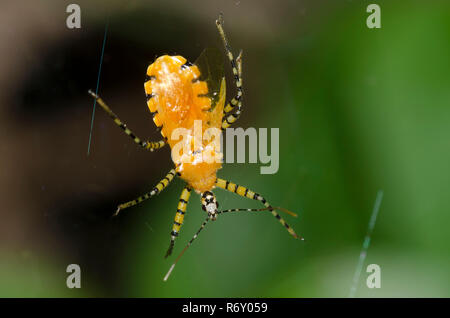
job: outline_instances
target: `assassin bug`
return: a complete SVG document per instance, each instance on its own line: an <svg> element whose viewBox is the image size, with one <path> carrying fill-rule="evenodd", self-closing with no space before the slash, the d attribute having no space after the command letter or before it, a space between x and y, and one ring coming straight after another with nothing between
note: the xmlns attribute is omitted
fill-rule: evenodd
<svg viewBox="0 0 450 318"><path fill-rule="evenodd" d="M216 24L232 68L237 94L225 105L225 80L221 63L216 63L217 53L207 48L194 64L188 62L184 57L164 55L159 57L148 67L144 87L148 106L153 115L153 120L164 138L159 141L144 141L135 135L112 111L99 96L89 90L89 92L120 128L140 146L144 149L152 151L161 148L168 144L172 149L179 140L172 137L172 132L179 127L185 128L192 137L194 133L194 121L199 120L207 124L202 127L203 132L208 128L226 129L238 119L242 111L242 50L236 61L233 55L223 28L223 18L221 14ZM293 237L301 239L276 211L277 210L296 216L290 211L270 205L261 195L245 187L217 177L216 173L221 167L221 162L213 162L195 161L188 163L174 160L175 167L149 192L133 200L119 205L115 214L116 215L122 210L138 204L158 194L168 186L175 176L182 178L187 184L182 191L179 201L171 233L170 244L165 257L169 256L172 252L175 241L180 232L189 199L193 190L200 194L202 209L207 213L207 217L197 232L179 255L164 278L166 280L180 258L210 220L214 221L219 214L242 211L269 211L287 230ZM218 210L219 205L212 190L217 187L260 202L266 207L259 209L242 209ZM201 140L200 152L206 152L207 145ZM191 151L183 154L194 158L195 153Z"/></svg>

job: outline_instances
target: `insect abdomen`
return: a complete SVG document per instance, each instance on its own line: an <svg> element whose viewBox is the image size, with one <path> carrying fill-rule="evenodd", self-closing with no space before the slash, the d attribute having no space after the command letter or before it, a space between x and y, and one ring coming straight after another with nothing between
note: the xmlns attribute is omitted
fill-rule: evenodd
<svg viewBox="0 0 450 318"><path fill-rule="evenodd" d="M208 94L208 86L206 82L199 80L201 75L197 66L190 64L183 56L171 56L165 55L158 58L147 68L147 79L144 85L149 110L153 113L153 121L160 130L163 137L166 138L172 149L180 140L179 135L172 139L172 134L176 128L185 128L190 136L194 136L194 121L201 121L203 134L207 128L221 128L225 95L225 89L223 81L223 92L212 110L212 101ZM222 165L216 162L210 163L186 163L174 161L179 173L195 190L203 192L211 189L214 185L216 172ZM190 152L189 157L194 155ZM192 148L189 143L188 148Z"/></svg>

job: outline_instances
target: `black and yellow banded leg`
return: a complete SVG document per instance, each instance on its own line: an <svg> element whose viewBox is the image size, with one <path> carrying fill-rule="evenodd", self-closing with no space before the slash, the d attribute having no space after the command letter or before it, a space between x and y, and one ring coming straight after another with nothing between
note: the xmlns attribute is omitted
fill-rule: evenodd
<svg viewBox="0 0 450 318"><path fill-rule="evenodd" d="M167 175L149 192L133 200L119 205L116 211L115 216L122 210L131 207L140 203L146 200L159 193L166 188L176 175L175 169L171 169Z"/></svg>
<svg viewBox="0 0 450 318"><path fill-rule="evenodd" d="M166 145L166 141L165 140L162 140L154 142L152 141L146 141L145 144L146 144L145 146L147 150L153 151L157 149L159 149Z"/></svg>
<svg viewBox="0 0 450 318"><path fill-rule="evenodd" d="M143 148L151 151L162 148L166 144L166 140L161 140L156 142L146 141L142 140L138 137L129 129L126 126L114 113L98 95L93 92L94 91L89 90L89 94L96 99L97 102L106 112L113 120L126 134L132 138L134 142Z"/></svg>
<svg viewBox="0 0 450 318"><path fill-rule="evenodd" d="M191 246L194 240L198 237L199 233L203 230L210 219L211 218L207 217L199 229L185 247L182 251L178 256L175 261L171 266L169 270L165 276L163 280L166 281L168 279L176 264L182 256L187 249Z"/></svg>
<svg viewBox="0 0 450 318"><path fill-rule="evenodd" d="M184 217L189 199L191 194L191 189L189 186L185 186L181 194L177 208L177 210L173 224L171 235L171 238L170 245L165 256L167 258L172 252L176 238L178 237L180 230L181 227L183 223Z"/></svg>
<svg viewBox="0 0 450 318"><path fill-rule="evenodd" d="M223 42L227 56L229 60L231 65L235 83L237 90L237 94L235 98L230 102L231 106L227 105L225 108L229 111L236 107L237 108L235 112L225 116L222 122L222 130L227 128L238 119L241 114L242 108L242 99L243 91L242 86L241 71L238 69L241 69L241 61L237 66L236 60L235 60L230 46L227 39L225 32L223 28L224 23L222 14L220 14L219 18L216 22L217 27Z"/></svg>
<svg viewBox="0 0 450 318"><path fill-rule="evenodd" d="M303 239L302 237L298 236L295 232L286 222L275 210L275 208L270 205L262 196L254 192L247 188L225 180L218 178L216 181L216 186L218 187L237 194L243 197L246 197L255 200L261 201L264 205L272 214L287 230L294 238L298 238Z"/></svg>
<svg viewBox="0 0 450 318"><path fill-rule="evenodd" d="M224 117L228 114L233 111L238 104L242 97L242 92L238 91L237 95L231 99L232 100L228 102L224 108L223 113ZM242 85L242 51L241 49L240 53L236 59L237 66L238 70L238 74Z"/></svg>

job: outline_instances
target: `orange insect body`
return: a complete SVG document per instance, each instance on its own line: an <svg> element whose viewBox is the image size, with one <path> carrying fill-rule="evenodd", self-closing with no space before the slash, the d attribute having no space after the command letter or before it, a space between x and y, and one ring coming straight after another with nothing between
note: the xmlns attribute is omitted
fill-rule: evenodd
<svg viewBox="0 0 450 318"><path fill-rule="evenodd" d="M179 255L164 278L166 282L178 260L210 221L216 220L219 214L242 211L269 211L294 238L300 238L263 196L245 187L217 177L217 171L221 168L223 156L220 147L220 140L222 129L226 129L238 119L242 110L242 102L241 53L235 61L223 29L223 18L221 14L216 24L224 45L227 56L231 65L237 92L225 107L225 81L220 61L220 52L206 48L197 60L195 65L188 63L184 57L164 55L158 58L147 68L147 78L144 85L148 106L153 115L153 121L160 130L164 140L156 141L144 141L133 133L114 113L98 95L90 90L89 92L120 128L137 144L144 149L152 151L168 144L172 150L172 159L175 165L159 183L150 191L131 201L119 204L116 211L116 215L122 210L136 205L158 194L165 189L177 174L187 182L180 196L172 228L170 244L165 257L171 255L176 239L179 235L192 189L201 194L202 209L207 213L207 217L199 229ZM218 210L218 203L212 190L215 186L244 197L261 202L266 207L259 209L238 209ZM282 208L277 208L294 216L295 214Z"/></svg>
<svg viewBox="0 0 450 318"><path fill-rule="evenodd" d="M188 134L182 139L182 143L189 143L185 149L191 149L194 138L194 121L201 120L202 126L202 136L207 128L216 128L220 130L222 122L225 99L225 84L222 80L219 99L214 106L212 98L208 96L208 86L206 82L199 80L201 73L196 65L188 64L186 59L181 56L171 56L165 55L158 58L147 69L148 80L144 84L145 92L147 96L147 104L150 110L154 115L153 119L156 126L161 128L161 134L167 141L171 148L180 142L180 136L172 137L174 130L178 128L185 128ZM191 151L187 154L181 152L180 158L191 157L190 163L178 159L174 159L176 170L185 181L195 190L201 193L211 190L215 184L217 170L221 168L220 162L209 163L203 160L195 160L195 153ZM211 141L202 140L200 149L201 153L212 150L207 146Z"/></svg>

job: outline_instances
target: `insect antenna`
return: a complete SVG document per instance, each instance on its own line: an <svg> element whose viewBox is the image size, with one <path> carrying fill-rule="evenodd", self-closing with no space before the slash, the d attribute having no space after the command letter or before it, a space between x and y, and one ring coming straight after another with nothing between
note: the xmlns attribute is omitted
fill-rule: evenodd
<svg viewBox="0 0 450 318"><path fill-rule="evenodd" d="M247 209L243 208L237 209L231 209L219 211L217 212L218 214L232 212L246 211L249 212L264 211L273 210L277 210L288 214L294 217L297 217L297 214L286 209L281 207L265 207L267 208L251 209Z"/></svg>
<svg viewBox="0 0 450 318"><path fill-rule="evenodd" d="M217 214L221 214L231 212L247 212L266 211L270 211L273 213L275 213L271 211L277 210L288 214L294 217L297 217L297 214L286 209L281 207L274 207L268 206L270 207L255 209L250 209L240 208L218 211ZM295 237L300 239L300 240L304 241L303 237L296 234L295 233ZM279 219L280 219L279 215L277 214Z"/></svg>
<svg viewBox="0 0 450 318"><path fill-rule="evenodd" d="M165 276L163 280L166 281L167 281L176 264L185 252L203 229L205 227L209 220L209 216L208 218L206 218L199 229L193 237L188 243L184 249L183 249L174 262Z"/></svg>

